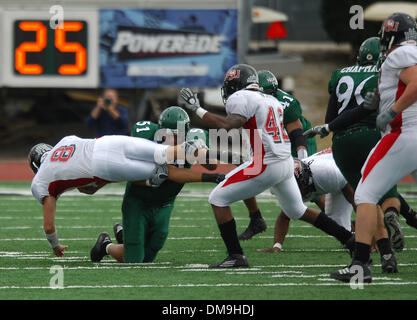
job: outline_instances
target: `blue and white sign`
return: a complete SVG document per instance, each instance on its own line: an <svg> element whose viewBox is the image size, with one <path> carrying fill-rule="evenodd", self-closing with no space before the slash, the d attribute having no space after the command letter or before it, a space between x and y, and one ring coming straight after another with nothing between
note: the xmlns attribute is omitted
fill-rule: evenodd
<svg viewBox="0 0 417 320"><path fill-rule="evenodd" d="M101 9L100 14L100 87L129 88L197 87L218 87L222 85L225 73L233 65L237 63L237 23L238 13L236 9L202 10L198 9L182 10L173 9L159 10L125 9L127 10Z"/></svg>

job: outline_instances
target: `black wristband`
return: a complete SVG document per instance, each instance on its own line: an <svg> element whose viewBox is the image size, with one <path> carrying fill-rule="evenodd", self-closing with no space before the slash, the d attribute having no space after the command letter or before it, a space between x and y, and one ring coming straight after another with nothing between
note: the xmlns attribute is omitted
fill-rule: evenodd
<svg viewBox="0 0 417 320"><path fill-rule="evenodd" d="M307 148L307 143L306 139L303 134L303 130L301 128L297 128L289 133L290 141L291 141L291 145L295 147L296 149L300 146L305 146L303 147Z"/></svg>
<svg viewBox="0 0 417 320"><path fill-rule="evenodd" d="M218 174L202 173L202 182L209 182L218 183L224 180L225 175L223 174Z"/></svg>

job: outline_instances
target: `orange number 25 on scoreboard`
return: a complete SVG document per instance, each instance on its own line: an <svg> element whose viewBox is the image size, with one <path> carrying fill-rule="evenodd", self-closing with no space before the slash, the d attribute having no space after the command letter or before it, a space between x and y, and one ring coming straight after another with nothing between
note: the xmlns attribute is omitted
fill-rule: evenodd
<svg viewBox="0 0 417 320"><path fill-rule="evenodd" d="M20 74L33 75L41 74L44 72L43 67L39 64L31 64L27 62L27 53L34 52L42 52L47 45L48 32L45 24L40 21L23 21L18 24L19 29L23 31L28 31L35 32L35 42L24 41L15 50L15 68ZM67 22L62 22L54 31L55 40L54 45L60 52L67 53L75 53L75 64L63 64L58 67L58 74L65 75L80 75L86 70L87 62L87 58L86 49L79 42L68 42L66 39L66 32L77 32L83 30L83 23L78 21L71 21Z"/></svg>

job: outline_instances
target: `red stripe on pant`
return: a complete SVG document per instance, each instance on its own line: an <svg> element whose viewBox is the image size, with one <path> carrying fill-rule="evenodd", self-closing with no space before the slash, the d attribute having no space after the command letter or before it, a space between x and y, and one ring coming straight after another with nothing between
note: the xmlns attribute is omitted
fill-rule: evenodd
<svg viewBox="0 0 417 320"><path fill-rule="evenodd" d="M248 180L256 177L263 173L267 166L263 163L264 159L265 152L262 140L257 131L256 116L253 116L247 121L243 127L249 135L250 142L252 150L255 154L253 156L253 160L251 164L229 177L222 187L235 183ZM261 170L255 174L245 174L244 171L248 169L250 173L254 170L255 166ZM260 154L257 147L261 146ZM262 165L260 168L257 166Z"/></svg>
<svg viewBox="0 0 417 320"><path fill-rule="evenodd" d="M402 113L399 113L390 124L391 128L390 133L384 136L381 140L369 159L365 168L362 178L362 182L363 182L377 163L382 159L392 146L398 138L401 133L402 121ZM395 100L396 101L401 97L405 90L406 86L400 79L398 82Z"/></svg>
<svg viewBox="0 0 417 320"><path fill-rule="evenodd" d="M251 174L245 174L244 171L247 170L251 170L255 167L255 163L260 163L257 161L253 161L250 165L237 172L227 179L227 180L222 187L226 187L226 186L231 184L248 180L256 177L262 174L265 170L267 166L263 163L259 173L255 175Z"/></svg>
<svg viewBox="0 0 417 320"><path fill-rule="evenodd" d="M379 143L376 148L373 152L368 161L364 170L362 178L362 182L364 182L366 178L375 166L386 154L398 138L399 137L401 132L396 132L394 133L390 133L384 136Z"/></svg>

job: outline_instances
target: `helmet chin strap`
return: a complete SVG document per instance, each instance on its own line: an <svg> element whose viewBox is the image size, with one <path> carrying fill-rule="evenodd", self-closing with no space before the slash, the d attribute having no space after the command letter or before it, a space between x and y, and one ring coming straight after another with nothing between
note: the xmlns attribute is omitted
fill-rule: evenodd
<svg viewBox="0 0 417 320"><path fill-rule="evenodd" d="M394 36L391 36L391 38L388 45L387 50L391 49L393 41L394 41Z"/></svg>
<svg viewBox="0 0 417 320"><path fill-rule="evenodd" d="M40 160L40 164L42 164L49 152L44 152L42 155Z"/></svg>

